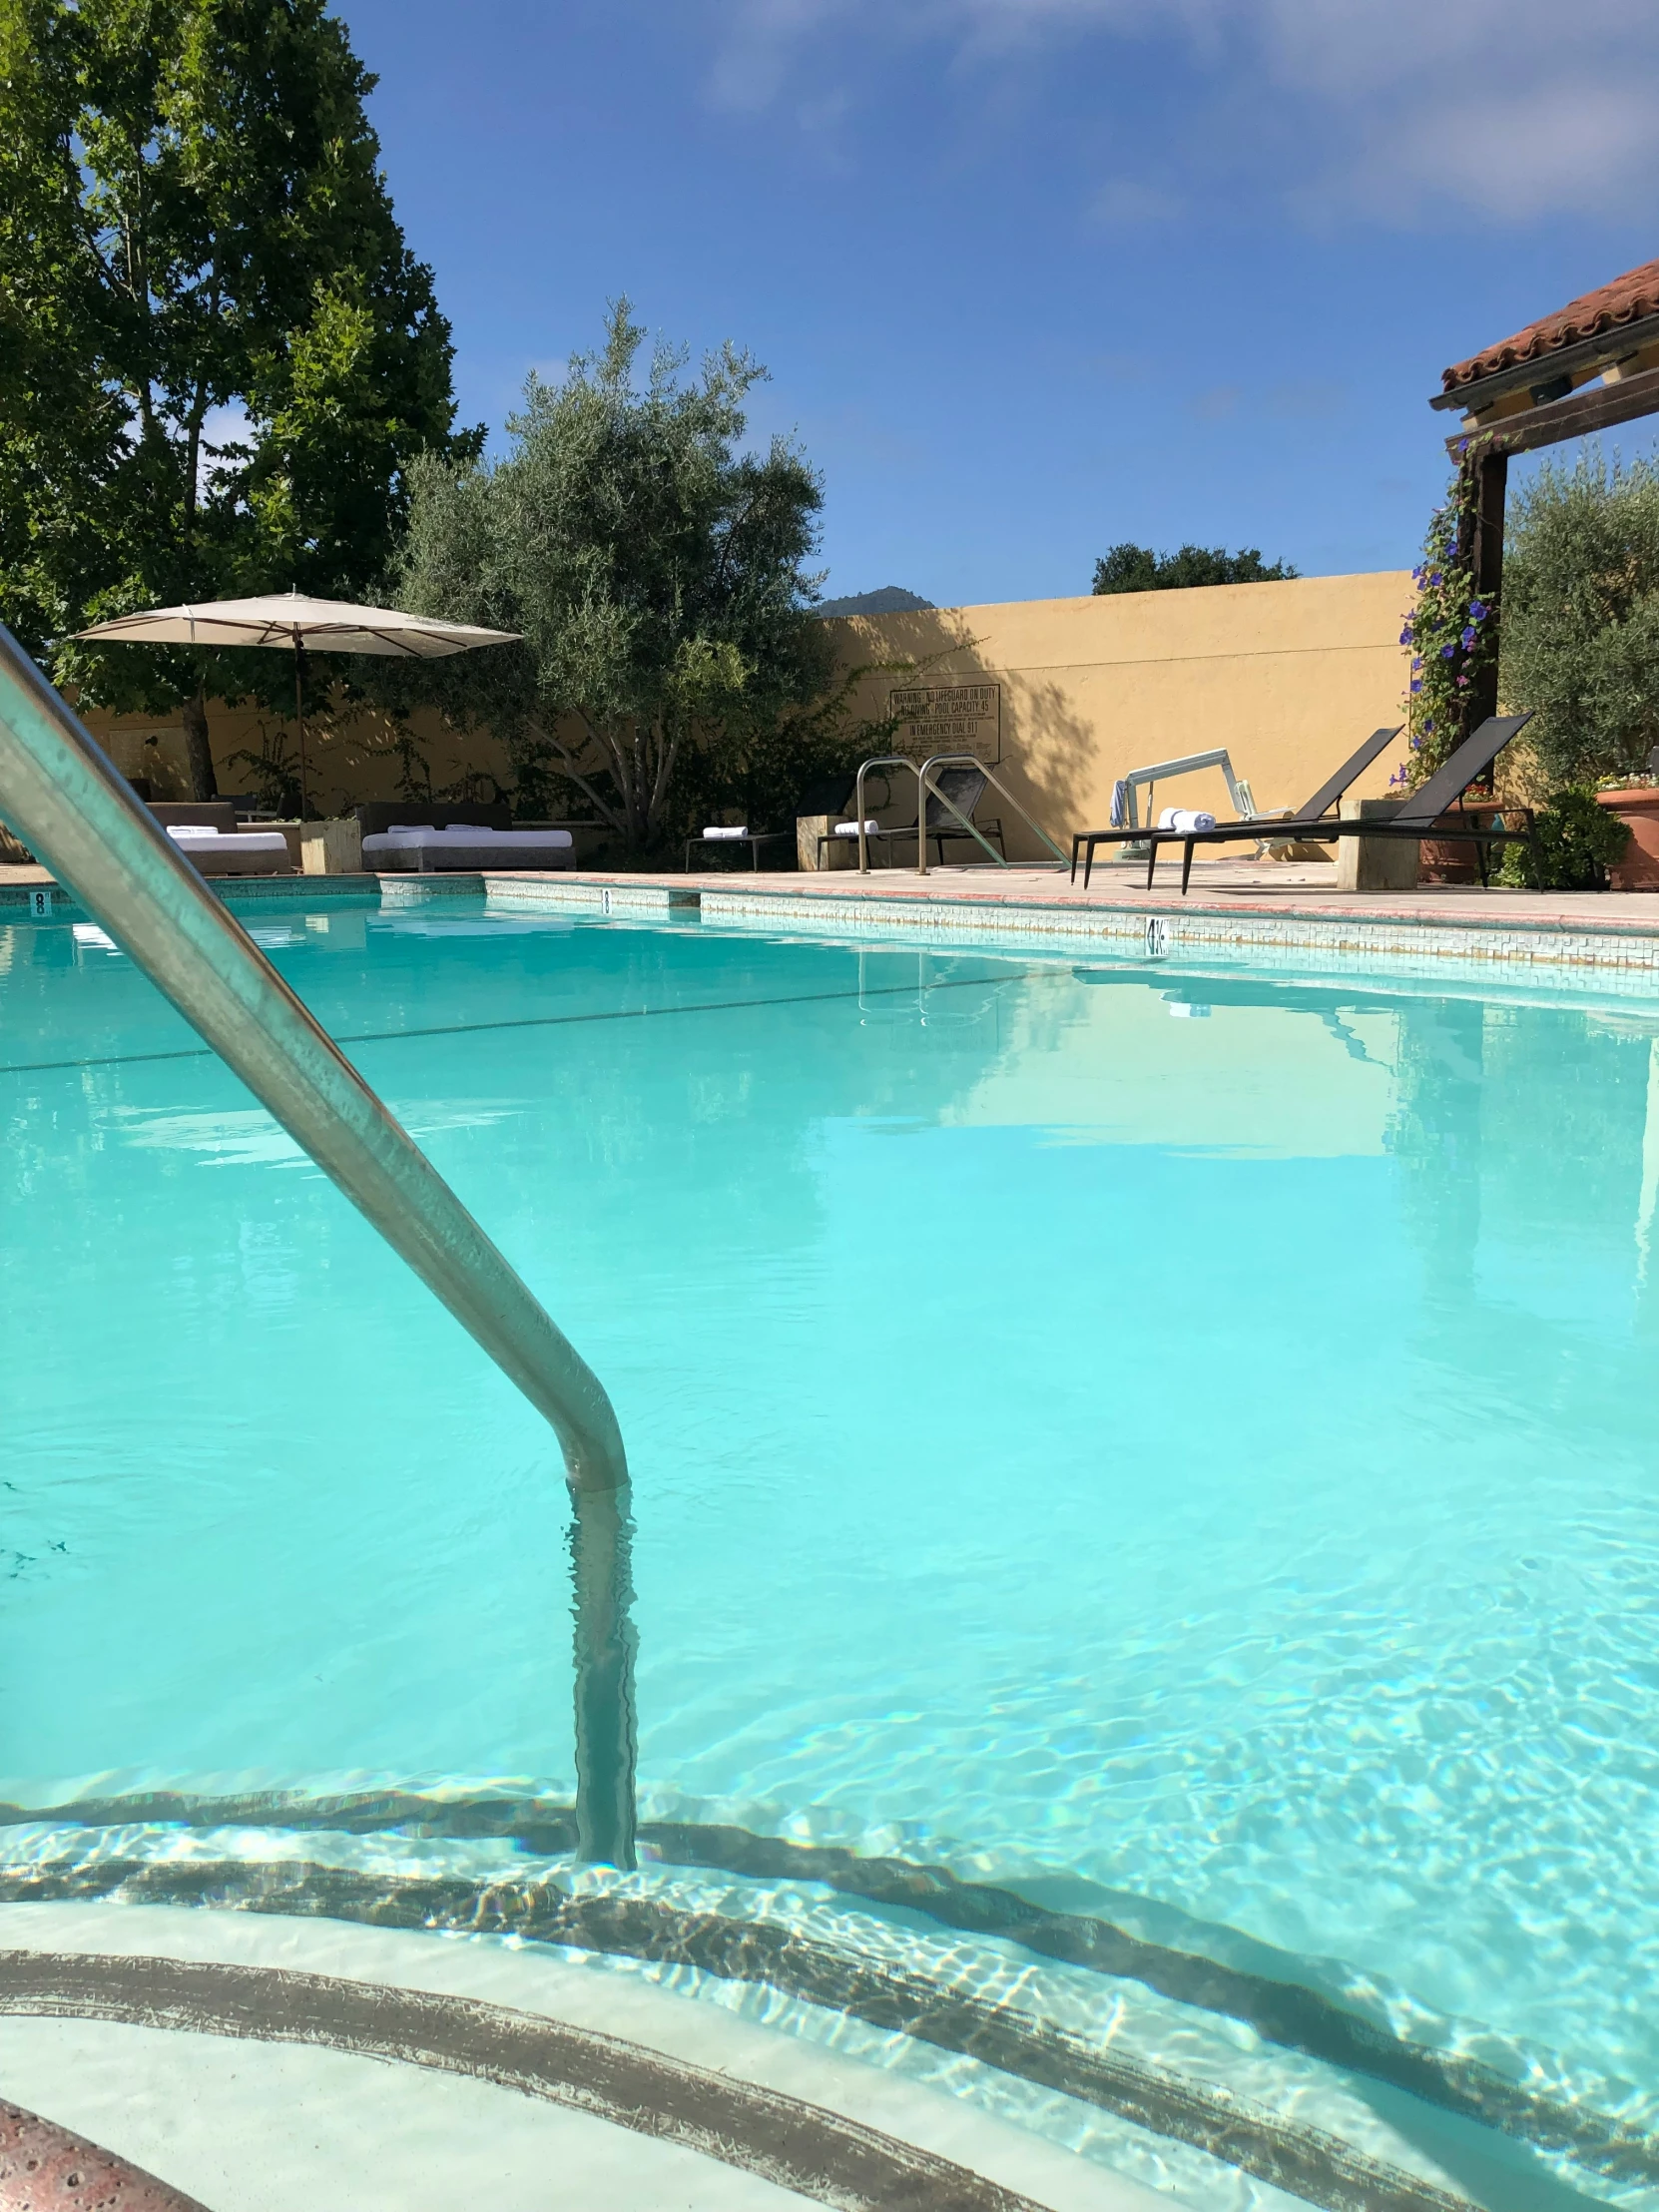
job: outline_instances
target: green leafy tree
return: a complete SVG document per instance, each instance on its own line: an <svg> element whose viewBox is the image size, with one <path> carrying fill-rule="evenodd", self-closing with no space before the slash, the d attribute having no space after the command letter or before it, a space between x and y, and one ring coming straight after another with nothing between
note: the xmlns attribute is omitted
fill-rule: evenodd
<svg viewBox="0 0 1659 2212"><path fill-rule="evenodd" d="M1126 542L1115 546L1096 562L1092 594L1106 595L1295 579L1300 572L1288 562L1266 563L1259 549L1247 548L1234 553L1187 544L1174 553L1164 554Z"/></svg>
<svg viewBox="0 0 1659 2212"><path fill-rule="evenodd" d="M572 794L633 852L660 845L711 793L780 790L793 759L809 774L845 734L822 702L849 696L831 689L832 637L813 616L814 580L803 567L815 549L822 492L816 472L790 443L776 438L763 456L744 450L746 396L765 371L728 344L688 379L684 353L660 346L637 379L644 334L624 299L611 309L603 349L575 359L557 386L531 376L504 458L457 467L432 456L417 464L397 596L408 610L520 632L524 647L403 668L362 669L359 681L396 705L433 702L459 727L492 727L512 756L521 812Z"/></svg>
<svg viewBox="0 0 1659 2212"><path fill-rule="evenodd" d="M1592 451L1570 468L1548 462L1512 502L1505 559L1500 678L1506 705L1536 711L1526 736L1548 789L1638 775L1659 738L1659 468L1651 458L1626 465Z"/></svg>
<svg viewBox="0 0 1659 2212"><path fill-rule="evenodd" d="M416 453L453 446L449 330L434 301L430 271L410 257L393 215L363 103L373 84L322 0L0 0L0 613L36 655L94 704L182 715L196 793L213 795L208 700L254 697L278 708L292 696L293 664L277 653L203 653L76 645L72 633L96 620L149 605L295 588L325 596L360 597L389 560L406 508L406 471Z"/></svg>

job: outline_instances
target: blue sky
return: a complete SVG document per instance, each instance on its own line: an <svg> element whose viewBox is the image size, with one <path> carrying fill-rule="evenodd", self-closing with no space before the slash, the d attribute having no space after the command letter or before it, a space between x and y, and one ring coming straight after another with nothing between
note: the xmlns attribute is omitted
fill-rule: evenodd
<svg viewBox="0 0 1659 2212"><path fill-rule="evenodd" d="M1409 565L1442 481L1444 420L1425 405L1443 366L1659 251L1659 10L1644 0L342 0L357 49L381 80L372 108L398 213L454 326L461 416L500 427L531 364L548 374L597 338L606 299L626 290L647 326L699 351L731 336L770 366L752 425L795 435L827 479L823 562L831 594L899 583L943 605L1087 592L1096 555L1112 542L1253 544L1314 574Z"/></svg>

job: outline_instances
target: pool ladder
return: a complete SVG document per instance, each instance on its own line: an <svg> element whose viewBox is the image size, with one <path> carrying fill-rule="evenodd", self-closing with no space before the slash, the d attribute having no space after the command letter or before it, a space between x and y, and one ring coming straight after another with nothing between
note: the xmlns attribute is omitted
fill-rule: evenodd
<svg viewBox="0 0 1659 2212"><path fill-rule="evenodd" d="M968 815L931 782L935 771L948 767L970 767L977 771L1052 853L1056 864L1067 867L1067 857L995 774L992 768L973 754L935 755L918 765L911 756L876 757L862 763L858 769L855 790L858 872L869 874L864 788L868 771L896 767L910 768L916 776L918 856L914 872L928 875L926 806L928 799L936 799L961 826L961 832L972 835L992 860L1003 866L1012 865L981 833Z"/></svg>
<svg viewBox="0 0 1659 2212"><path fill-rule="evenodd" d="M628 1471L619 1423L602 1384L466 1209L135 794L11 634L0 627L0 815L445 1305L556 1431L574 1504L575 1680L578 1857L625 1868L634 1865L635 1739Z"/></svg>

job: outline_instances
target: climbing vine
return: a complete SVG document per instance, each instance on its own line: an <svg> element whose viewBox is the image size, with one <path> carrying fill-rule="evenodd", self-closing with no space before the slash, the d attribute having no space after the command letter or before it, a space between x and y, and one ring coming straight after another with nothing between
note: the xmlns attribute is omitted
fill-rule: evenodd
<svg viewBox="0 0 1659 2212"><path fill-rule="evenodd" d="M1467 696L1472 680L1497 648L1491 609L1475 597L1473 570L1475 480L1472 470L1460 467L1431 519L1418 566L1412 571L1417 600L1404 617L1400 642L1412 650L1407 702L1410 756L1393 781L1408 787L1420 783L1443 763L1463 733Z"/></svg>

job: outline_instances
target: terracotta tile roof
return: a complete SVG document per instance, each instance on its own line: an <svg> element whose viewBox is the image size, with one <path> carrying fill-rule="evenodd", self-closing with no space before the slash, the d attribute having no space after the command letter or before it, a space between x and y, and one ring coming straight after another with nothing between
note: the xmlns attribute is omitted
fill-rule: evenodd
<svg viewBox="0 0 1659 2212"><path fill-rule="evenodd" d="M1577 298L1519 332L1442 371L1443 389L1450 393L1518 363L1541 359L1569 344L1610 331L1659 312L1659 261L1650 261Z"/></svg>

